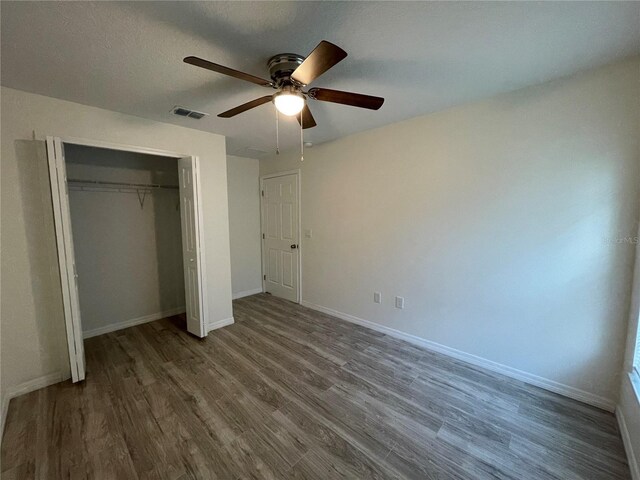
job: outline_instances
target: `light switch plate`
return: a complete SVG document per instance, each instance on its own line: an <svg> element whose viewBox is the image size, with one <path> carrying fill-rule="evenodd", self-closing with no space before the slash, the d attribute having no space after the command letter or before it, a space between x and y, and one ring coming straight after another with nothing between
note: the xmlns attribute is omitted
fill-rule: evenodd
<svg viewBox="0 0 640 480"><path fill-rule="evenodd" d="M312 238L312 231L311 229L307 229L305 230L304 231L304 236L307 238Z"/></svg>
<svg viewBox="0 0 640 480"><path fill-rule="evenodd" d="M381 302L381 293L379 292L374 292L374 303L376 303L380 304Z"/></svg>
<svg viewBox="0 0 640 480"><path fill-rule="evenodd" d="M396 296L395 299L395 307L399 309L403 309L404 307L404 298L402 297Z"/></svg>

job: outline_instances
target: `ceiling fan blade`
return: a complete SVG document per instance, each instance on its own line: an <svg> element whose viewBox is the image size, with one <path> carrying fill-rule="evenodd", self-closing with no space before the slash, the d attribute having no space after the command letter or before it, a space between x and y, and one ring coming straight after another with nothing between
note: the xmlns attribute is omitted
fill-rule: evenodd
<svg viewBox="0 0 640 480"><path fill-rule="evenodd" d="M218 117L225 118L229 118L244 112L251 109L272 101L272 96L268 95L251 101L219 114Z"/></svg>
<svg viewBox="0 0 640 480"><path fill-rule="evenodd" d="M315 127L317 125L313 116L308 106L306 103L303 109L300 114L297 115L297 119L304 129Z"/></svg>
<svg viewBox="0 0 640 480"><path fill-rule="evenodd" d="M316 47L296 69L291 76L293 80L303 85L307 85L345 58L348 54L339 47L329 42L322 40Z"/></svg>
<svg viewBox="0 0 640 480"><path fill-rule="evenodd" d="M317 100L330 102L374 110L378 110L384 103L384 98L349 92L320 88L313 88L309 90L308 95L312 98Z"/></svg>
<svg viewBox="0 0 640 480"><path fill-rule="evenodd" d="M217 64L208 61L194 56L188 56L183 59L183 62L196 66L227 75L263 86L269 87L274 86L272 82L268 80L249 74Z"/></svg>

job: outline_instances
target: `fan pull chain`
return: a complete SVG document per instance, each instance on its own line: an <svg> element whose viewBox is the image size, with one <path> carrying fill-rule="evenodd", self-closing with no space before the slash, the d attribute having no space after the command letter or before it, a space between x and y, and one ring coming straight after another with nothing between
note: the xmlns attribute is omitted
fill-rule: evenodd
<svg viewBox="0 0 640 480"><path fill-rule="evenodd" d="M301 112L300 115L300 127L301 155L301 162L304 161L304 150L303 131L303 112Z"/></svg>
<svg viewBox="0 0 640 480"><path fill-rule="evenodd" d="M280 152L279 149L279 113L277 109L275 109L276 111L276 153L278 156Z"/></svg>

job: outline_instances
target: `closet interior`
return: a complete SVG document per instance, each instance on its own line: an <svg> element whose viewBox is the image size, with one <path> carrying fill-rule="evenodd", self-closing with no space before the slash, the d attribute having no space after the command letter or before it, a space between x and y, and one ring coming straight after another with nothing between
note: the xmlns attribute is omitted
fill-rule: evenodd
<svg viewBox="0 0 640 480"><path fill-rule="evenodd" d="M183 314L185 310L185 292L182 249L178 165L178 159L137 153L75 145L66 145L65 156L70 208L83 336L87 338L158 319Z"/></svg>

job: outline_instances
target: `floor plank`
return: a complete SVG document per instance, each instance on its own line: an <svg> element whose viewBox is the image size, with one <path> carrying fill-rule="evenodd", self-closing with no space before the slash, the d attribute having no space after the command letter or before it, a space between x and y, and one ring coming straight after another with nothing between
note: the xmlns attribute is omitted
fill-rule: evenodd
<svg viewBox="0 0 640 480"><path fill-rule="evenodd" d="M85 340L88 379L78 386L65 382L11 400L1 451L2 478L182 479L308 479L361 478L472 479L629 480L630 474L615 418L612 414L382 334L265 294L234 300L235 324L210 333L206 339L197 339L184 332L184 317L173 317Z"/></svg>

